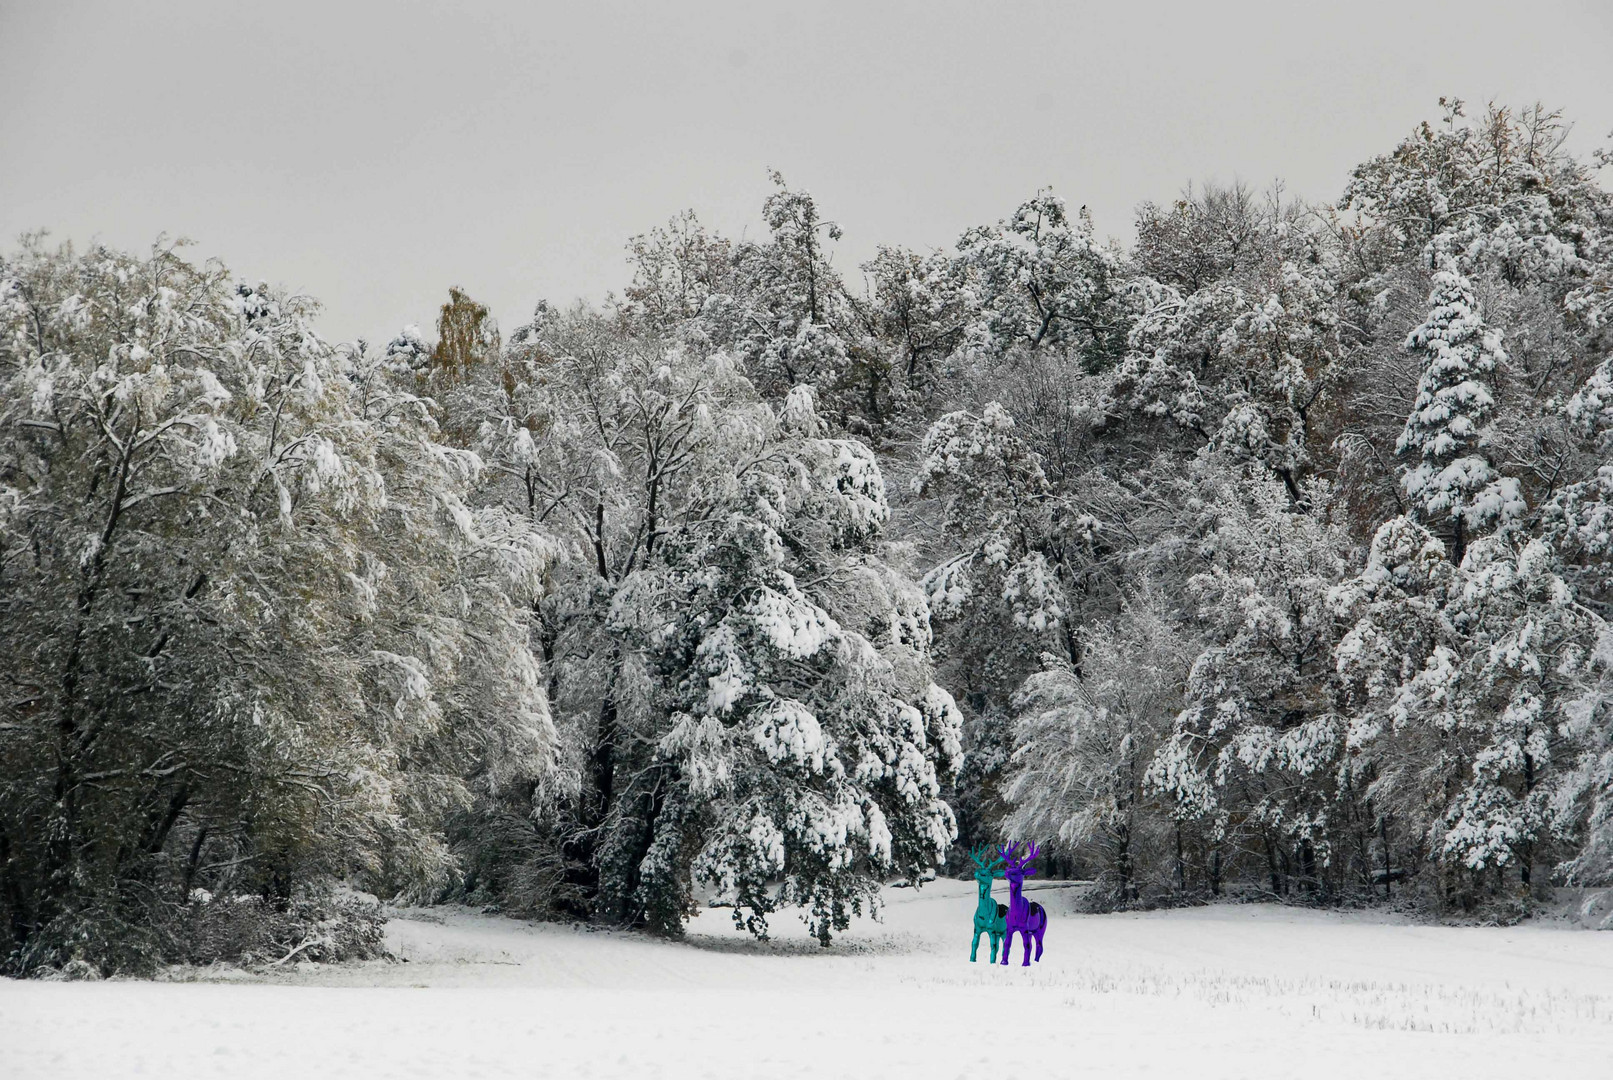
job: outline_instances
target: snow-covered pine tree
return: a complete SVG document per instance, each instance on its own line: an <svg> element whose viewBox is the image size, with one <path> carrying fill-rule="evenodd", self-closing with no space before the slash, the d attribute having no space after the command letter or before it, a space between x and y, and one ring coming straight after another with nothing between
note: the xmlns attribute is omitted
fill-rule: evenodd
<svg viewBox="0 0 1613 1080"><path fill-rule="evenodd" d="M1574 716L1563 708L1584 693L1601 620L1575 602L1548 542L1496 536L1474 541L1459 568L1447 562L1443 545L1426 529L1401 517L1379 527L1365 571L1331 591L1330 602L1341 619L1354 621L1334 654L1352 715L1348 744L1370 784L1368 792L1384 844L1384 856L1414 869L1426 859L1437 870L1437 903L1473 906L1485 874L1501 875L1514 866L1525 892L1531 886L1560 786L1578 757L1575 742L1558 739L1559 725Z"/></svg>
<svg viewBox="0 0 1613 1080"><path fill-rule="evenodd" d="M1572 853L1560 868L1566 882L1577 885L1604 885L1613 880L1613 627L1602 624L1586 665L1584 691L1563 703L1564 724L1561 733L1573 742L1577 755L1568 766L1550 796L1551 827L1555 838L1566 843Z"/></svg>
<svg viewBox="0 0 1613 1080"><path fill-rule="evenodd" d="M643 856L644 810L629 779L651 773L647 751L665 731L665 717L655 676L645 670L643 652L630 646L613 614L621 597L664 578L666 537L713 511L708 493L722 486L735 458L752 446L770 417L729 354L655 330L644 315L612 320L582 309L557 314L541 304L532 323L515 330L500 372L490 372L482 395L461 394L452 400L478 409L479 453L494 466L483 493L559 537L566 551L537 610L537 648L549 659L550 699L561 734L569 793L534 822L531 804L489 807L486 818L523 842L483 856L491 871L517 857L534 868L526 877L538 886L557 870L565 880L559 890L500 885L490 877L488 888L506 906L637 921L635 868ZM652 301L657 311L676 306L664 298ZM480 843L473 825L467 843Z"/></svg>
<svg viewBox="0 0 1613 1080"><path fill-rule="evenodd" d="M1546 541L1490 537L1474 543L1462 563L1463 588L1447 609L1447 617L1465 638L1459 681L1436 689L1436 700L1456 705L1456 722L1477 728L1467 748L1473 759L1467 785L1446 812L1439 856L1474 872L1517 866L1521 886L1527 894L1547 831L1552 790L1562 781L1561 766L1574 764L1575 746L1558 742L1559 728L1567 718L1562 707L1583 692L1601 620L1577 603L1561 576L1557 555Z"/></svg>
<svg viewBox="0 0 1613 1080"><path fill-rule="evenodd" d="M866 446L824 435L809 386L797 386L749 452L735 461L727 482L709 492L708 510L671 531L663 542L663 569L641 575L617 601L612 617L663 682L668 725L640 784L648 848L628 870L643 920L661 932L678 932L690 901L690 873L734 906L736 923L765 935L768 915L784 905L798 904L821 942L876 905L879 882L889 875L916 875L941 860L955 833L952 812L940 797L942 781L958 766L960 716L950 696L930 679L928 610L921 590L881 558L878 535L888 515L881 472Z"/></svg>
<svg viewBox="0 0 1613 1080"><path fill-rule="evenodd" d="M1562 412L1572 428L1584 441L1581 473L1562 485L1545 507L1545 533L1574 564L1568 569L1583 600L1600 603L1600 611L1606 615L1608 598L1613 597L1613 359L1604 360L1565 404Z"/></svg>
<svg viewBox="0 0 1613 1080"><path fill-rule="evenodd" d="M1460 563L1470 535L1506 523L1521 515L1525 508L1518 481L1498 473L1486 451L1487 428L1496 410L1492 384L1498 363L1505 361L1500 332L1487 327L1470 281L1452 268L1435 273L1427 318L1406 337L1406 348L1419 360L1421 371L1415 404L1397 444L1397 452L1418 456L1402 477L1402 485L1413 506L1430 521L1448 520L1453 530L1453 558Z"/></svg>

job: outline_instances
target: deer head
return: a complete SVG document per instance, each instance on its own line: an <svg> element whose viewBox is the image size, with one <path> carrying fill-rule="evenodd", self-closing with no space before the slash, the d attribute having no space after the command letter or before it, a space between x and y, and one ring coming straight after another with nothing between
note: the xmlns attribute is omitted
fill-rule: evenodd
<svg viewBox="0 0 1613 1080"><path fill-rule="evenodd" d="M1012 883L1017 883L1037 872L1030 864L1038 857L1040 850L1038 845L1031 843L1026 846L1023 854L1019 854L1019 845L1011 843L1005 847L999 849L999 854L1006 864L1004 874Z"/></svg>
<svg viewBox="0 0 1613 1080"><path fill-rule="evenodd" d="M1000 856L992 857L988 846L982 845L971 850L969 854L976 867L974 877L978 880L988 882L995 878L999 878L1003 876L1002 866L1003 860Z"/></svg>

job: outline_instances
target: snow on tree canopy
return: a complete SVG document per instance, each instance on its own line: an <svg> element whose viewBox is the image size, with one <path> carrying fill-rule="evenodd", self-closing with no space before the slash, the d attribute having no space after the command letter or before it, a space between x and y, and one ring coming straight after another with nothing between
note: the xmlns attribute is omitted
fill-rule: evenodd
<svg viewBox="0 0 1613 1080"><path fill-rule="evenodd" d="M326 343L313 328L313 300L234 283L219 264L191 265L165 247L139 258L97 247L82 255L31 246L0 275L27 288L0 290L0 468L0 547L6 596L0 634L26 651L18 677L51 686L0 756L34 781L8 788L0 833L67 841L25 857L77 883L45 902L67 912L68 939L97 940L98 889L195 887L269 896L270 878L319 889L337 872L401 893L440 890L455 870L441 833L442 815L482 792L541 782L552 775L557 738L530 638L530 612L553 553L512 515L467 503L481 463L438 444L429 404L389 379L386 360ZM81 733L75 746L46 747L62 729ZM65 803L49 795L53 783L77 793ZM9 513L13 489L30 512Z"/></svg>
<svg viewBox="0 0 1613 1080"><path fill-rule="evenodd" d="M642 874L657 883L676 873L675 858L686 858L693 874L735 904L735 920L763 934L769 912L798 903L822 940L875 903L878 884L889 873L915 874L939 860L956 832L951 812L941 797L942 783L961 758L961 717L950 697L930 679L928 612L918 588L880 559L879 530L887 518L883 478L871 453L857 442L824 438L809 388L798 386L738 460L716 463L732 478L709 511L673 529L657 548L665 567L646 577L613 613L653 668L677 672L690 657L688 671L671 689L673 724L657 743L666 800Z"/></svg>
<svg viewBox="0 0 1613 1080"><path fill-rule="evenodd" d="M1518 481L1497 474L1484 450L1486 430L1496 408L1490 383L1499 362L1505 359L1499 332L1486 327L1470 282L1452 268L1436 272L1426 320L1407 336L1406 348L1421 358L1422 368L1415 404L1396 447L1399 453L1415 452L1422 460L1407 471L1401 482L1409 498L1427 514L1457 518L1472 530L1512 520L1525 510Z"/></svg>
<svg viewBox="0 0 1613 1080"><path fill-rule="evenodd" d="M1399 518L1380 527L1363 574L1333 589L1330 599L1341 618L1355 620L1334 653L1354 713L1348 740L1359 760L1377 773L1370 790L1379 803L1414 826L1441 858L1475 871L1529 860L1531 848L1550 826L1553 729L1560 723L1549 703L1570 700L1587 675L1584 658L1602 622L1572 599L1551 546L1536 538L1519 544L1501 535L1474 541L1459 567L1450 565L1438 540L1419 526Z"/></svg>

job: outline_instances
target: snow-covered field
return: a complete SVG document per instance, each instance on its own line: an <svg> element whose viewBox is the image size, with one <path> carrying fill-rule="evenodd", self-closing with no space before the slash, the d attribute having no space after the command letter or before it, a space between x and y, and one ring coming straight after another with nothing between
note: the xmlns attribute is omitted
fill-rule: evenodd
<svg viewBox="0 0 1613 1080"><path fill-rule="evenodd" d="M1542 924L1503 929L1433 927L1382 915L1322 913L1254 904L1110 917L1071 914L1072 890L1043 885L1036 896L1054 913L1041 965L1000 967L966 961L974 885L943 880L918 891L891 889L883 923L861 922L829 951L817 948L792 917L777 920L775 941L759 945L731 929L724 910L703 912L682 944L441 909L407 912L389 926L391 947L410 962L304 969L229 982L0 983L0 1078L271 1077L299 1080L333 1077L996 1077L1013 1073L1074 1077L1439 1077L1596 1076L1613 1065L1613 935Z"/></svg>

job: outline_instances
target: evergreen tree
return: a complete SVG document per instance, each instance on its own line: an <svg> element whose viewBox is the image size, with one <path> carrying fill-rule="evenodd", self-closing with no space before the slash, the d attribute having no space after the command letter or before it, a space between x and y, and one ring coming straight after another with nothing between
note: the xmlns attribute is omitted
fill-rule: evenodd
<svg viewBox="0 0 1613 1080"><path fill-rule="evenodd" d="M666 538L661 568L638 577L612 613L631 647L642 650L666 690L666 724L653 749L643 819L648 847L625 867L639 917L661 933L680 931L693 875L734 905L736 923L765 935L768 913L797 904L822 943L878 903L878 885L888 874L916 875L942 858L957 832L940 786L959 765L959 715L949 695L930 680L928 610L920 591L879 557L878 536L888 514L880 472L869 451L855 441L825 438L808 389L799 386L739 463L733 481L711 494L721 500Z"/></svg>
<svg viewBox="0 0 1613 1080"><path fill-rule="evenodd" d="M1491 537L1474 542L1460 567L1449 563L1443 545L1422 526L1397 518L1379 528L1364 572L1334 589L1329 601L1351 625L1334 654L1352 716L1348 742L1371 783L1368 790L1384 842L1400 838L1399 858L1415 865L1424 859L1439 872L1434 903L1473 906L1485 874L1515 869L1527 894L1565 772L1552 733L1573 713L1564 709L1584 692L1592 668L1587 661L1603 623L1572 599L1548 543Z"/></svg>
<svg viewBox="0 0 1613 1080"><path fill-rule="evenodd" d="M1415 453L1421 460L1407 470L1401 481L1408 498L1428 519L1449 519L1454 531L1453 555L1460 561L1471 533L1516 519L1525 509L1517 480L1498 474L1486 451L1488 427L1496 409L1492 386L1498 363L1505 360L1499 332L1486 328L1478 301L1468 280L1452 269L1435 273L1427 318L1406 338L1406 348L1418 358L1421 369L1415 404L1397 444L1397 453Z"/></svg>

